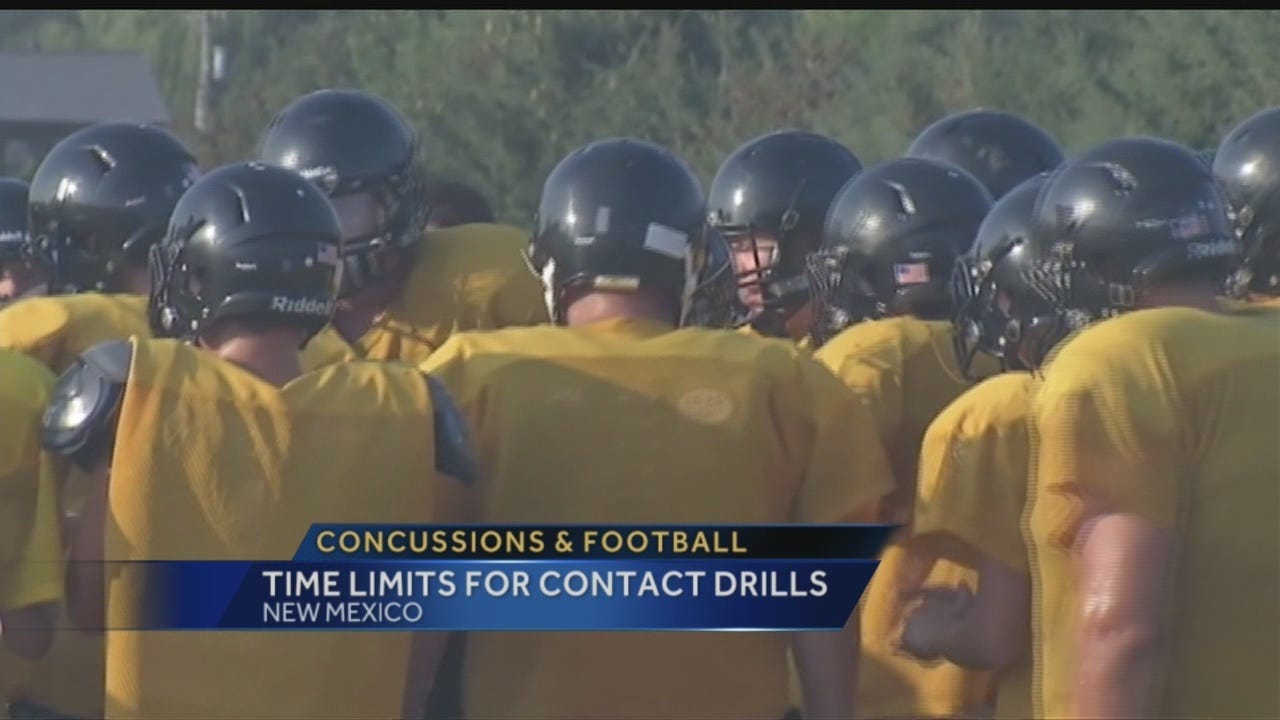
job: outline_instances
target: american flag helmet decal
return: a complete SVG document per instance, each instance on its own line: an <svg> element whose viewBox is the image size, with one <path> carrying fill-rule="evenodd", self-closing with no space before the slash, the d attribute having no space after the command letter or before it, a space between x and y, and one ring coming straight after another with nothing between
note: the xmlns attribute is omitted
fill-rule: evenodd
<svg viewBox="0 0 1280 720"><path fill-rule="evenodd" d="M930 281L930 275L927 263L919 262L914 263L898 263L894 265L894 276L896 284L901 285L922 284Z"/></svg>
<svg viewBox="0 0 1280 720"><path fill-rule="evenodd" d="M1202 213L1194 213L1169 220L1170 233L1174 239L1183 240L1209 235L1212 231L1208 220Z"/></svg>
<svg viewBox="0 0 1280 720"><path fill-rule="evenodd" d="M317 261L324 264L337 265L339 256L338 245L331 243L322 243L317 253Z"/></svg>

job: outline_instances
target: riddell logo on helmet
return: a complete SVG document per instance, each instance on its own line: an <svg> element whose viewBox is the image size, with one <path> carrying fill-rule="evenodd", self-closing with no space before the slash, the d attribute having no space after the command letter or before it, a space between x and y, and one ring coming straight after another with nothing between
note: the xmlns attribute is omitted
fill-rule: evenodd
<svg viewBox="0 0 1280 720"><path fill-rule="evenodd" d="M333 302L319 300L312 298L291 298L280 296L274 296L271 301L270 309L275 312L294 314L300 314L328 316L333 311Z"/></svg>

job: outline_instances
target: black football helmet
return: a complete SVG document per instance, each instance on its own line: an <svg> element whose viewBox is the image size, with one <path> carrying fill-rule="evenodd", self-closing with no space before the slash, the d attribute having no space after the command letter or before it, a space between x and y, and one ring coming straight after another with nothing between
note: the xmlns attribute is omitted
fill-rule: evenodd
<svg viewBox="0 0 1280 720"><path fill-rule="evenodd" d="M209 324L228 318L276 318L300 325L309 339L331 319L342 269L340 258L341 227L333 207L321 190L293 171L253 162L232 164L213 171L196 182L174 208L165 238L151 251L152 292L149 305L151 327L158 337L176 337L192 343Z"/></svg>
<svg viewBox="0 0 1280 720"><path fill-rule="evenodd" d="M49 294L118 290L118 273L127 266L145 267L148 250L163 236L173 205L200 174L193 154L174 135L158 127L125 123L103 123L78 130L55 145L39 165L31 181L28 199L30 251L48 275Z"/></svg>
<svg viewBox="0 0 1280 720"><path fill-rule="evenodd" d="M19 262L25 260L28 243L28 196L29 186L19 179L3 177L0 181L0 264Z"/></svg>
<svg viewBox="0 0 1280 720"><path fill-rule="evenodd" d="M728 244L718 228L708 227L704 231L706 235L706 258L698 277L686 323L690 325L721 329L733 327L738 285Z"/></svg>
<svg viewBox="0 0 1280 720"><path fill-rule="evenodd" d="M1242 122L1226 135L1214 158L1213 171L1225 190L1242 244L1242 263L1230 281L1232 294L1238 296L1251 292L1273 296L1280 295L1280 106L1259 112Z"/></svg>
<svg viewBox="0 0 1280 720"><path fill-rule="evenodd" d="M906 155L943 161L961 167L980 181L989 191L994 199L998 199L1025 180L1042 172L1053 170L1064 161L1064 153L1057 141L1044 130L1026 119L1012 113L981 109L950 114L928 126L909 146Z"/></svg>
<svg viewBox="0 0 1280 720"><path fill-rule="evenodd" d="M683 323L706 256L704 229L705 200L701 184L683 160L664 147L631 137L596 141L569 154L552 171L544 183L527 258L532 270L543 279L550 318L557 324L565 324L566 294L575 290L628 291L650 289L671 300L673 321Z"/></svg>
<svg viewBox="0 0 1280 720"><path fill-rule="evenodd" d="M742 269L732 255L739 292L735 302L739 325L748 322L764 335L785 336L785 321L808 301L804 270L805 257L820 246L823 220L831 203L842 186L862 169L862 163L848 148L825 136L792 130L781 130L753 139L732 152L719 169L708 192L708 224L722 232L732 249L744 247L754 255L754 267ZM759 240L766 235L775 242L772 252L762 250Z"/></svg>
<svg viewBox="0 0 1280 720"><path fill-rule="evenodd" d="M1046 257L1045 247L1032 232L1036 198L1051 173L1042 173L1026 180L996 202L980 225L972 249L957 261L952 277L953 303L956 309L954 341L958 364L966 378L975 379L970 374L974 357L981 352L999 359L1004 370L1026 369L1018 355L1022 332L1021 319L1038 317L1044 314L1043 301L1027 285L1024 280L1032 262Z"/></svg>
<svg viewBox="0 0 1280 720"><path fill-rule="evenodd" d="M276 115L259 142L258 159L263 162L293 169L316 184L329 196L343 226L344 266L342 295L347 295L387 277L387 253L414 248L422 237L427 218L427 209L421 198L421 177L418 134L398 109L385 100L364 91L335 89L313 92L298 99Z"/></svg>
<svg viewBox="0 0 1280 720"><path fill-rule="evenodd" d="M849 325L865 320L910 313L929 319L951 318L950 277L957 258L970 249L975 235L993 200L979 181L959 167L921 158L899 158L875 165L855 177L839 192L826 219L822 247L808 259L807 276L814 302L814 313L810 333L815 345L821 345Z"/></svg>
<svg viewBox="0 0 1280 720"><path fill-rule="evenodd" d="M1050 316L1023 323L1022 355L1031 367L1038 367L1060 338L1094 320L1115 316L1138 307L1143 293L1154 284L1191 281L1220 282L1239 255L1224 196L1210 170L1194 152L1176 143L1154 138L1134 137L1106 141L1066 163L1044 186L1037 199L1032 234L1049 247L1047 257L1032 263L1025 280L1048 304Z"/></svg>

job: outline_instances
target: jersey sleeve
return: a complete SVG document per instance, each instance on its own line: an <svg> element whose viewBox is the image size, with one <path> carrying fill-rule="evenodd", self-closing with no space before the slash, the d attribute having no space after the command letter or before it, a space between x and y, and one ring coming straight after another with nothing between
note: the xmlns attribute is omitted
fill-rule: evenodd
<svg viewBox="0 0 1280 720"><path fill-rule="evenodd" d="M875 352L865 347L855 348L854 352L834 352L835 348L828 346L815 353L814 358L828 369L869 408L877 424L877 432L886 448L896 428L901 425L903 410L903 395L899 373L886 372L887 368L894 367L891 359L877 357Z"/></svg>
<svg viewBox="0 0 1280 720"><path fill-rule="evenodd" d="M64 329L70 321L66 310L41 298L31 298L0 309L0 348L19 352L34 358L55 372L60 370L60 362L65 356L63 341L65 337Z"/></svg>
<svg viewBox="0 0 1280 720"><path fill-rule="evenodd" d="M1004 384L993 393L980 385L959 398L928 426L921 449L916 501L913 516L913 531L918 537L935 534L961 542L979 554L990 557L1015 570L1029 573L1026 547L1021 535L1021 519L1025 503L1029 460L1025 412L989 413L991 403L1020 404L1026 409L1029 399L1024 390ZM1009 415L1022 415L1022 422Z"/></svg>
<svg viewBox="0 0 1280 720"><path fill-rule="evenodd" d="M1062 349L1047 372L1035 402L1033 436L1038 499L1045 501L1048 536L1066 548L1072 544L1079 524L1089 513L1108 512L1136 514L1164 528L1175 525L1186 446L1186 427L1177 388L1157 347L1106 331L1083 333ZM1106 322L1092 330L1105 330Z"/></svg>
<svg viewBox="0 0 1280 720"><path fill-rule="evenodd" d="M62 556L57 496L60 465L52 456L41 451L39 436L43 405L52 391L53 379L51 374L33 364L30 372L18 379L13 369L7 369L6 382L13 382L26 395L21 402L4 402L4 430L0 434L0 608L7 609L60 600L62 596Z"/></svg>
<svg viewBox="0 0 1280 720"><path fill-rule="evenodd" d="M811 523L848 521L859 511L886 494L893 486L892 475L869 398L846 387L824 367L800 352L795 359L793 391L788 404L799 418L807 415L811 428L811 440L800 487L793 512L794 521Z"/></svg>

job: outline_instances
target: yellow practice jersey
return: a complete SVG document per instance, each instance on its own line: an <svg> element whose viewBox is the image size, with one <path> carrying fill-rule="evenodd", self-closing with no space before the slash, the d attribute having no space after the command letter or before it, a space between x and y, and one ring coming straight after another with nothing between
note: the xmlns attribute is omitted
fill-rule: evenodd
<svg viewBox="0 0 1280 720"><path fill-rule="evenodd" d="M63 571L58 502L58 465L52 457L41 451L39 437L42 415L52 392L55 379L51 372L37 361L15 352L0 350L0 611L59 601L63 598ZM0 717L4 717L7 701L29 697L35 668L28 662L9 653L0 644Z"/></svg>
<svg viewBox="0 0 1280 720"><path fill-rule="evenodd" d="M894 649L904 613L900 592L910 570L905 562L915 497L918 459L926 428L946 406L971 386L957 367L950 322L927 321L905 316L855 324L828 341L813 355L870 405L878 421L885 450L892 465L895 486L885 504L886 520L903 525L882 554L881 562L860 604L862 648L855 699L857 717L878 718L952 717L969 714L988 703L993 684L989 674L968 670L948 662L923 664ZM927 584L948 586L976 585L976 571L943 557L928 571ZM995 362L981 355L975 362L975 373L995 374Z"/></svg>
<svg viewBox="0 0 1280 720"><path fill-rule="evenodd" d="M986 379L956 398L928 427L921 449L913 525L914 537L931 540L930 544L951 559L976 571L983 557L989 557L1022 574L1029 574L1026 547L1020 527L1026 499L1029 456L1027 424L1034 378L1027 372L1008 372ZM1022 720L1031 717L1030 647L1023 661L999 674L995 717Z"/></svg>
<svg viewBox="0 0 1280 720"><path fill-rule="evenodd" d="M1280 451L1280 310L1260 306L1227 314L1180 308L1142 310L1096 324L1063 345L1034 397L1031 429L1033 470L1028 517L1032 554L1035 717L1057 718L1074 716L1075 669L1089 658L1077 657L1079 592L1071 549L1087 505L1103 512L1135 514L1173 532L1177 544L1170 587L1152 613L1167 615L1169 639L1149 718L1255 718L1280 716L1280 603Z"/></svg>
<svg viewBox="0 0 1280 720"><path fill-rule="evenodd" d="M844 521L882 496L891 481L869 412L829 373L791 343L702 328L679 329L643 320L616 319L576 328L547 326L455 335L421 367L447 384L472 426L482 469L481 517L491 523L693 524ZM781 718L787 708L787 633L627 633L479 633L469 636L463 678L465 715L480 718Z"/></svg>
<svg viewBox="0 0 1280 720"><path fill-rule="evenodd" d="M465 522L465 487L436 473L431 397L425 377L413 368L395 363L349 362L307 373L278 388L204 351L170 340L135 340L112 462L105 554L106 560L284 560L293 556L311 523L324 520L357 523ZM114 630L107 633L106 717L159 718L349 718L400 717L412 634L395 632L352 633L148 632ZM108 581L106 614L109 628L130 626L140 579L128 567Z"/></svg>
<svg viewBox="0 0 1280 720"><path fill-rule="evenodd" d="M135 337L148 338L151 334L147 311L148 299L145 295L90 293L70 295L32 297L0 309L0 348L18 351L37 359L58 375L66 370L82 352L101 342ZM101 713L103 644L101 635L61 632L56 634L52 649L38 664L27 687L32 700L75 716L88 717ZM326 326L306 347L302 354L304 367L313 368L354 358L354 354L331 326ZM71 468L62 500L63 509L75 510L83 498L83 474Z"/></svg>
<svg viewBox="0 0 1280 720"><path fill-rule="evenodd" d="M397 360L409 363L421 362L454 332L466 330L486 330L548 322L548 317L541 284L529 268L522 255L528 244L528 234L513 227L482 222L429 231L420 246L402 292L387 310L374 319L372 327L350 347L357 356L372 360Z"/></svg>
<svg viewBox="0 0 1280 720"><path fill-rule="evenodd" d="M0 348L15 350L38 359L56 374L62 374L82 352L101 342L127 338L131 336L150 337L150 328L147 315L147 297L142 295L90 293L73 295L32 297L0 309Z"/></svg>
<svg viewBox="0 0 1280 720"><path fill-rule="evenodd" d="M150 334L147 312L147 297L143 295L87 292L73 295L31 297L0 309L0 348L18 351L38 360L56 374L64 372L81 353L100 342ZM77 717L91 717L102 714L103 643L101 635L76 632L56 632L49 652L34 665L23 693L26 699ZM58 512L77 510L84 497L84 474L70 467L60 494ZM58 625L66 626L69 622L63 612Z"/></svg>

